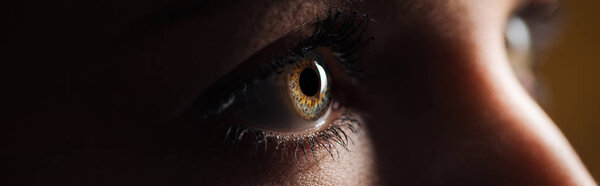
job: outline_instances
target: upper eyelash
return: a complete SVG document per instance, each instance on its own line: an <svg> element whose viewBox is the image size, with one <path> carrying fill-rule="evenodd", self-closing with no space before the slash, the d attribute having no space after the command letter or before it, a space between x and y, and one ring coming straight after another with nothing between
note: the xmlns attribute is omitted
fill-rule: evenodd
<svg viewBox="0 0 600 186"><path fill-rule="evenodd" d="M356 62L357 59L356 52L362 48L363 48L374 39L374 37L364 38L364 35L370 22L370 19L368 15L364 15L360 16L358 23L355 22L359 13L355 12L343 18L342 26L336 27L337 19L343 14L339 11L336 11L335 15L332 15L331 9L328 13L328 18L316 24L312 35L304 45L313 46L326 46L331 48L334 52L339 53L338 60L348 75L361 75L362 73Z"/></svg>
<svg viewBox="0 0 600 186"><path fill-rule="evenodd" d="M299 43L295 50L290 51L291 55L288 56L302 56L301 49L311 49L316 46L323 46L328 47L338 54L337 59L345 72L349 75L356 76L361 76L362 72L356 63L358 56L356 55L357 51L366 46L374 39L374 37L364 38L370 19L368 15L361 15L357 12L354 12L349 15L343 16L341 11L335 11L335 14L329 9L327 18L319 21L314 24L315 27L310 37ZM298 60L281 59L281 58L267 66L267 70L262 70L265 72L271 72L276 71L287 65L291 62L294 62ZM341 25L338 24L340 18L343 18Z"/></svg>
<svg viewBox="0 0 600 186"><path fill-rule="evenodd" d="M337 55L338 61L342 68L348 75L357 76L362 75L362 72L356 63L357 58L356 54L358 50L366 46L366 45L375 38L371 37L365 39L364 37L370 18L366 15L360 15L356 12L344 16L341 11L335 11L329 10L327 18L316 22L312 35L298 44L296 48L265 66L260 70L257 76L252 78L239 80L236 82L218 82L204 93L200 97L190 108L193 112L192 117L201 120L220 113L235 102L236 97L243 96L248 85L254 83L261 79L265 78L274 73L278 73L281 69L287 65L297 62L296 58L303 56L302 50L309 49L318 46L323 46L331 48Z"/></svg>

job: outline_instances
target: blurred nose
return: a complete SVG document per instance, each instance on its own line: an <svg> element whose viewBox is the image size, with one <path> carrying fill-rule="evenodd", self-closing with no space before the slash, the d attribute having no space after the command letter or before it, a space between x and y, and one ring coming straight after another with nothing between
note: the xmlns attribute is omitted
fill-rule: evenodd
<svg viewBox="0 0 600 186"><path fill-rule="evenodd" d="M383 67L373 64L368 66L381 72L366 80L370 91L370 99L379 104L372 104L369 126L374 142L382 182L396 184L409 183L413 184L490 185L595 185L593 180L566 139L555 125L523 88L510 68L505 49L503 34L504 26L510 7L503 7L487 1L468 1L472 3L456 9L437 9L453 16L424 18L419 22L401 30L395 35L381 42L381 47L374 49L381 53L372 61L385 60L399 60L391 65ZM430 29L442 27L446 29Z"/></svg>
<svg viewBox="0 0 600 186"><path fill-rule="evenodd" d="M496 145L505 149L498 151L500 157L504 156L512 161L500 162L506 173L519 174L514 176L516 182L547 185L595 185L593 180L568 142L557 127L535 101L531 98L517 79L509 64L506 53L503 33L505 21L492 22L483 20L504 20L510 16L502 12L491 13L485 18L479 15L475 5L466 15L470 18L465 18L465 25L471 25L463 42L470 53L466 53L465 64L475 78L479 80L479 88L471 89L481 100L481 105L472 109L490 110L493 116L485 116L490 120L484 121L477 121L481 124L490 126L492 135L499 137L491 141L491 145ZM494 150L492 146L490 146L490 150Z"/></svg>

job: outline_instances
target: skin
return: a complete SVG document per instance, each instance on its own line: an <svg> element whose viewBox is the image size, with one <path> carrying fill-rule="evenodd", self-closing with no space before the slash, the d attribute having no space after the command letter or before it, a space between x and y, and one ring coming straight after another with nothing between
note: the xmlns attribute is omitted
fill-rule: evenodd
<svg viewBox="0 0 600 186"><path fill-rule="evenodd" d="M55 4L41 0L34 6L20 1L8 2L5 15L1 61L9 62L9 82L5 84L10 121L2 128L1 167L7 172L0 181L4 185L248 185L446 185L596 185L565 138L548 117L520 85L510 68L504 46L503 29L508 16L523 2L516 0L376 1L247 1L215 2L174 1L118 1L101 4L65 0ZM247 144L231 151L216 139L208 128L209 122L191 122L185 118L186 110L201 93L237 66L291 31L299 29L325 14L329 8L357 11L371 15L375 23L369 27L370 34L376 38L365 50L359 64L369 74L357 82L357 91L346 93L353 99L346 105L360 111L363 124L359 133L350 135L356 143L349 146L350 153L342 151L338 159L321 150L314 159L282 157L266 154L247 156ZM168 14L177 10L182 14Z"/></svg>

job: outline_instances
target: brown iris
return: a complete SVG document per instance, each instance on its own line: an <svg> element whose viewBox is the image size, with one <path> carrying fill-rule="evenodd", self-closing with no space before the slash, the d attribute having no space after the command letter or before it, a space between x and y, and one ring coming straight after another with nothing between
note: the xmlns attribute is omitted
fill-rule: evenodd
<svg viewBox="0 0 600 186"><path fill-rule="evenodd" d="M331 100L331 93L328 74L323 66L317 62L317 60L310 58L304 58L302 61L293 65L288 69L287 76L288 91L297 112L303 118L311 120L316 119L323 115Z"/></svg>

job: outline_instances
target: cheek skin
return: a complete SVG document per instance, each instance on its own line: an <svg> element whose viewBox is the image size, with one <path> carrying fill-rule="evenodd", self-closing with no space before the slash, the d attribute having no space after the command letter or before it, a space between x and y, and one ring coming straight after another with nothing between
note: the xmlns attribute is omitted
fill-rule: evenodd
<svg viewBox="0 0 600 186"><path fill-rule="evenodd" d="M247 152L231 153L229 144L215 145L210 137L212 131L202 123L172 120L167 111L176 108L185 108L205 89L239 62L304 21L314 19L314 14L324 11L322 5L298 4L303 1L282 1L265 13L262 2L216 11L223 14L195 17L190 25L176 23L163 35L162 27L149 37L159 40L137 43L119 49L125 56L104 52L113 50L112 42L122 36L109 39L103 28L77 34L59 33L64 30L83 31L103 25L90 20L118 15L141 15L145 8L124 8L119 4L114 4L115 11L92 10L84 15L59 7L26 15L43 18L57 18L48 22L49 32L37 32L38 25L15 31L22 40L14 40L18 56L36 62L48 61L48 57L56 57L76 66L75 70L54 64L35 73L25 70L16 73L29 74L34 80L21 81L14 98L18 121L8 124L6 146L2 147L2 168L8 168L7 185L29 184L34 185L188 185L460 185L596 185L567 142L550 120L521 88L509 68L504 53L501 30L507 13L506 1L488 0L449 0L445 5L439 1L419 1L408 11L392 6L392 1L377 1L372 16L378 20L370 29L377 40L370 45L364 69L373 73L363 80L365 91L357 94L368 103L358 105L368 113L358 134L350 134L355 144L349 146L350 153L339 147L340 157L333 158L322 149L317 156L318 162L310 158L248 156ZM76 48L94 51L87 55L64 53ZM119 25L127 25L136 18L119 17ZM100 36L89 43L80 39L95 35ZM41 44L38 50L31 50L27 43ZM70 20L65 16L51 16L57 12L77 18ZM157 11L168 6L155 3ZM30 104L23 113L19 113L21 106ZM63 85L63 75L72 80ZM49 55L31 55L32 51L44 53ZM257 21L277 25L256 25ZM436 17L420 17L424 15L443 15ZM299 12L287 16L286 11ZM75 25L59 29L55 26ZM99 55L102 60L89 59ZM104 57L112 62L105 65ZM447 3L458 7L444 7Z"/></svg>
<svg viewBox="0 0 600 186"><path fill-rule="evenodd" d="M296 185L373 185L376 181L373 156L372 144L366 130L363 129L355 135L354 142L356 144L349 146L349 153L342 148L339 148L340 154L339 160L334 153L335 159L332 159L330 155L325 152L321 152L322 156L318 163L313 165L308 169L299 173L295 179L288 179L290 180L296 180L289 184Z"/></svg>

